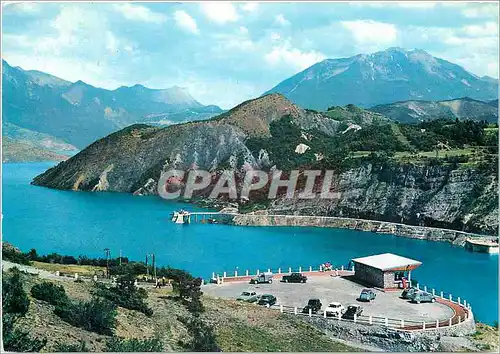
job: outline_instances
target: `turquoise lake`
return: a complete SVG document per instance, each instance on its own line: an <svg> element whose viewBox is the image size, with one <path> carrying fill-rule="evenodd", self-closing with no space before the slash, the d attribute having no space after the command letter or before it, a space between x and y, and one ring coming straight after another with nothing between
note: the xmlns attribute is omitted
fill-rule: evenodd
<svg viewBox="0 0 500 354"><path fill-rule="evenodd" d="M260 269L316 266L326 261L336 264L347 264L352 258L388 252L420 260L424 264L412 274L421 284L459 296L471 303L477 320L491 324L498 319L498 255L473 253L447 243L424 241L374 233L337 229L273 227L241 227L211 224L174 225L169 219L170 212L182 208L198 210L193 206L165 201L157 197L141 197L116 193L97 193L62 191L29 185L32 178L54 164L50 163L35 163L3 164L3 239L26 251L35 247L39 253L55 252L65 254L104 257L103 248L110 248L113 258L120 253L132 260L144 260L146 253L155 253L159 264L183 268L198 276L208 278L213 272L255 270Z"/></svg>

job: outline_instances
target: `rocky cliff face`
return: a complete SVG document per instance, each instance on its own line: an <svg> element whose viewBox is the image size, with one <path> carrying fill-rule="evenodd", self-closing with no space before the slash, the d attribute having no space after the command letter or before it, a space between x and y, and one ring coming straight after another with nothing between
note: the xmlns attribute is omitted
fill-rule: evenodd
<svg viewBox="0 0 500 354"><path fill-rule="evenodd" d="M308 200L278 198L268 207L268 214L283 214L333 216L378 220L415 225L438 227L488 234L496 234L498 226L498 181L496 175L488 171L450 166L418 166L412 165L390 166L375 166L371 164L346 171L335 176L332 190L339 192L338 198L328 200L319 198Z"/></svg>

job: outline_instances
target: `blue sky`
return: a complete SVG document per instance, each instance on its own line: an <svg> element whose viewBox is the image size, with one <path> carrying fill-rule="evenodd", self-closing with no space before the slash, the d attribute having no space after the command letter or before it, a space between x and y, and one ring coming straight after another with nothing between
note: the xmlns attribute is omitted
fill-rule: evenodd
<svg viewBox="0 0 500 354"><path fill-rule="evenodd" d="M176 85L187 88L196 99L205 104L215 104L228 109L244 100L258 96L279 82L321 60L377 51L396 46L409 49L420 48L434 55L459 64L477 75L488 75L498 78L498 3L432 3L403 2L385 3L252 3L248 2L158 3L15 3L6 5L2 2L2 30L3 57L12 65L44 71L71 81L82 80L95 86L113 89L123 85L132 85L139 83L152 88L164 88Z"/></svg>

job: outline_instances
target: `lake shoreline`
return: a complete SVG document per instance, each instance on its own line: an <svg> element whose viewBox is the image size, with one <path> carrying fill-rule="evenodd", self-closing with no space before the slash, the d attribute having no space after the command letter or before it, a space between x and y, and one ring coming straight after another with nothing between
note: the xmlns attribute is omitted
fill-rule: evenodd
<svg viewBox="0 0 500 354"><path fill-rule="evenodd" d="M412 225L365 219L360 219L336 217L297 215L274 215L261 212L258 213L240 214L233 215L228 223L232 225L241 226L275 226L308 227L336 228L395 235L402 237L432 241L448 242L460 246L465 246L467 239L477 239L493 241L499 238L497 236L487 235L483 235L455 230Z"/></svg>

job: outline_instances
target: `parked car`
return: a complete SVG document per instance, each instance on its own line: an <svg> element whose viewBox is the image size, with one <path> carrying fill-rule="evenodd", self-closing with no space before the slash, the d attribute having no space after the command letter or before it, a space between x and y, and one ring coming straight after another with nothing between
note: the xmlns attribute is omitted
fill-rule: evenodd
<svg viewBox="0 0 500 354"><path fill-rule="evenodd" d="M345 309L343 305L341 303L337 302L331 302L325 310L326 314L326 316L330 316L339 317L344 313Z"/></svg>
<svg viewBox="0 0 500 354"><path fill-rule="evenodd" d="M411 299L413 296L417 291L418 290L412 287L413 288L408 288L404 289L401 295L401 298L404 299Z"/></svg>
<svg viewBox="0 0 500 354"><path fill-rule="evenodd" d="M419 304L422 302L435 302L435 296L430 293L424 292L417 292L412 296L411 301L416 303Z"/></svg>
<svg viewBox="0 0 500 354"><path fill-rule="evenodd" d="M257 301L259 296L258 296L256 292L252 291L243 291L240 296L238 296L236 300L240 301L251 302L255 302Z"/></svg>
<svg viewBox="0 0 500 354"><path fill-rule="evenodd" d="M284 275L282 278L282 282L293 283L306 283L307 279L308 278L300 273L292 273L289 275Z"/></svg>
<svg viewBox="0 0 500 354"><path fill-rule="evenodd" d="M260 273L260 274L252 278L250 281L251 284L271 283L272 283L273 279L273 273L271 272L263 272L265 273Z"/></svg>
<svg viewBox="0 0 500 354"><path fill-rule="evenodd" d="M265 295L261 295L257 303L259 305L263 305L269 307L275 304L277 300L277 299L274 295L268 294L263 294Z"/></svg>
<svg viewBox="0 0 500 354"><path fill-rule="evenodd" d="M368 302L375 299L376 298L376 294L373 290L369 289L363 289L358 299L360 301L364 301Z"/></svg>
<svg viewBox="0 0 500 354"><path fill-rule="evenodd" d="M315 298L311 299L310 298L306 306L302 309L302 313L309 313L309 310L310 308L312 313L316 313L321 309L322 305L322 304L319 299Z"/></svg>
<svg viewBox="0 0 500 354"><path fill-rule="evenodd" d="M345 319L349 319L353 320L354 319L354 315L359 316L362 314L363 310L361 306L353 304L348 306L346 311L343 313L342 318Z"/></svg>

